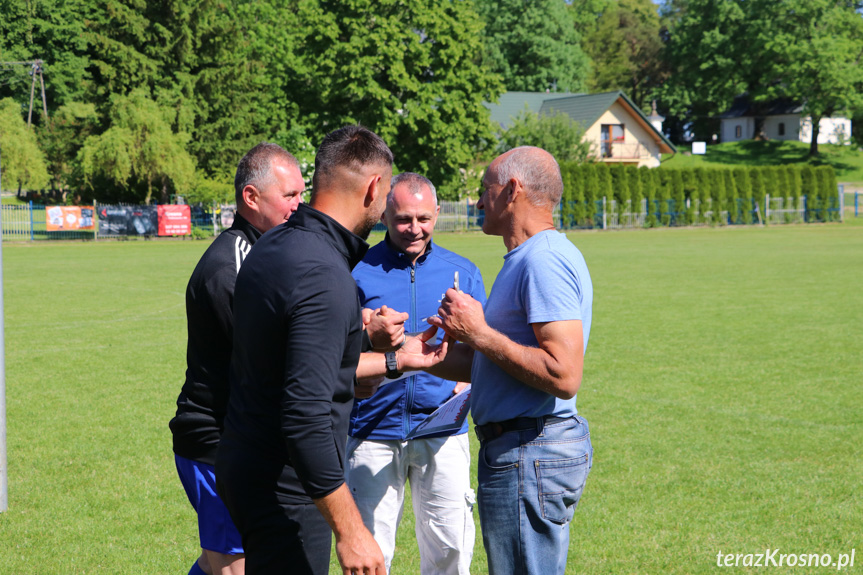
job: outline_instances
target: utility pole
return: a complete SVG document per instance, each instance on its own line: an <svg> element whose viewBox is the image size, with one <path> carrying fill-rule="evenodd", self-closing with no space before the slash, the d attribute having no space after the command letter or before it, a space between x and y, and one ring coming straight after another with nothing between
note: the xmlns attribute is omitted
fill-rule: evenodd
<svg viewBox="0 0 863 575"><path fill-rule="evenodd" d="M3 299L3 279L2 248L2 208L0 208L0 514L8 509L8 484L6 438L6 411L5 378L5 333ZM2 141L0 141L0 192L2 192Z"/></svg>
<svg viewBox="0 0 863 575"><path fill-rule="evenodd" d="M36 80L37 76L39 78L45 123L47 124L49 120L47 108L47 102L44 81L43 69L44 63L41 59L27 61L5 62L0 62L0 67L27 66L31 67L30 74L32 78L28 114L28 129L32 125L32 115L34 103Z"/></svg>
<svg viewBox="0 0 863 575"><path fill-rule="evenodd" d="M0 513L8 511L8 475L6 429L5 359L5 333L3 295L2 228L2 207L0 207ZM44 119L47 125L49 121L42 68L43 64L41 60L20 62L0 62L0 68L7 68L13 66L30 66L32 79L31 84L30 109L28 115L28 128L31 124L31 121L36 74L39 76L43 105ZM2 192L2 138L0 138L0 192Z"/></svg>

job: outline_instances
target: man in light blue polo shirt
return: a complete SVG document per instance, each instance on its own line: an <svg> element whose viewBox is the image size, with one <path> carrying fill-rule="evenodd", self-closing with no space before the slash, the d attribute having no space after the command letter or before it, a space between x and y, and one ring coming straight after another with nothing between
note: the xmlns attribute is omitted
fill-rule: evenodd
<svg viewBox="0 0 863 575"><path fill-rule="evenodd" d="M576 400L591 323L592 283L583 256L565 235L555 229L552 213L564 190L559 168L553 157L540 148L524 147L511 150L492 161L483 180L484 191L477 206L485 212L483 232L502 236L508 251L485 307L468 295L453 289L448 290L439 310L440 317L428 320L464 344L452 347L444 364L432 371L446 378L465 379L469 374L472 385L471 409L481 447L478 459L478 504L484 543L492 575L564 573L569 541L569 526L593 460L587 421L576 412Z"/></svg>

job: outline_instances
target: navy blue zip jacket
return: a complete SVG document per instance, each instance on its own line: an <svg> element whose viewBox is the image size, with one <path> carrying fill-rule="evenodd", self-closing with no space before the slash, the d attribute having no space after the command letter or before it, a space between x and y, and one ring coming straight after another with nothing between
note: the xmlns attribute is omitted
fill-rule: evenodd
<svg viewBox="0 0 863 575"><path fill-rule="evenodd" d="M376 309L384 305L399 312L407 312L410 316L405 325L407 332L417 332L428 328L429 324L424 320L437 313L442 295L453 286L454 272L459 271L460 289L484 304L486 300L486 293L479 269L467 259L430 242L428 248L415 264L411 264L407 256L393 248L388 238L371 248L353 272L363 307ZM350 435L361 439L404 440L407 434L450 397L456 384L424 372L417 372L409 377L380 387L372 397L356 401L351 414ZM467 432L466 421L459 433Z"/></svg>

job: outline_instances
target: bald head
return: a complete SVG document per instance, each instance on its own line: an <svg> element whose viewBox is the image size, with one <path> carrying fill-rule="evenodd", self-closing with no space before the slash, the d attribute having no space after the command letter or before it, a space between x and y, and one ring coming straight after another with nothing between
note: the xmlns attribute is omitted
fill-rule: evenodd
<svg viewBox="0 0 863 575"><path fill-rule="evenodd" d="M541 148L529 146L523 146L511 150L496 158L493 164L497 177L497 184L504 185L513 179L518 180L526 192L526 197L532 205L553 207L559 203L563 192L563 184L559 166L554 157L549 153Z"/></svg>

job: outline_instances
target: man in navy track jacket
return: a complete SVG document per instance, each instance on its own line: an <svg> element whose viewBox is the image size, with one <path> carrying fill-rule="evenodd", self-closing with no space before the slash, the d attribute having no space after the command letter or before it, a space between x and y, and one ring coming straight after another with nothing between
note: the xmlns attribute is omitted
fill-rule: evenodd
<svg viewBox="0 0 863 575"><path fill-rule="evenodd" d="M464 386L423 372L415 372L407 377L382 385L370 398L357 400L351 413L348 446L347 481L364 521L383 551L388 570L394 554L395 537L403 505L405 483L410 480L422 573L468 573L474 544L475 531L472 510L475 498L469 482L470 455L466 424L456 432L408 440L406 435ZM439 210L434 185L426 178L413 172L394 176L383 219L388 231L385 239L371 249L353 271L363 308L377 309L386 307L408 313L404 331L417 332L430 327L425 318L436 313L443 293L453 286L454 274L458 272L460 289L480 301L485 301L485 288L478 268L465 258L434 244L432 237ZM390 352L390 378L398 377L398 351Z"/></svg>

